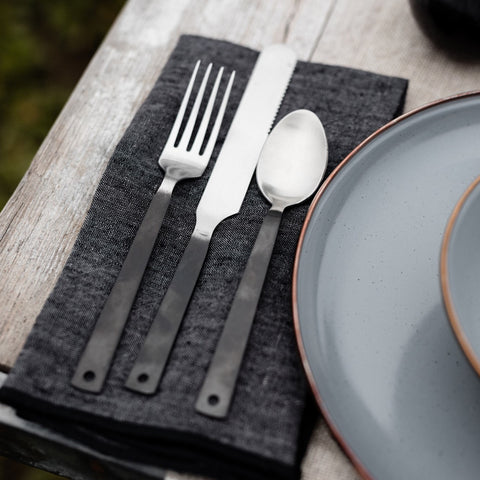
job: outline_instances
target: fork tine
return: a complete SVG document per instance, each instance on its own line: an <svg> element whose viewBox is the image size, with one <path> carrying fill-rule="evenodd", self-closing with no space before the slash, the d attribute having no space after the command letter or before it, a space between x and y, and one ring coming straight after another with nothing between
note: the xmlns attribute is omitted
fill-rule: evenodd
<svg viewBox="0 0 480 480"><path fill-rule="evenodd" d="M235 71L233 71L230 76L218 113L207 144L203 153L202 156L207 156L207 158L211 156L212 152L218 136L228 100L230 95L231 90L235 76Z"/></svg>
<svg viewBox="0 0 480 480"><path fill-rule="evenodd" d="M207 68L202 81L189 117L184 131L181 139L178 145L179 148L186 150L188 146L191 137L198 113L203 97L206 86L210 72L212 67L212 63L210 63Z"/></svg>
<svg viewBox="0 0 480 480"><path fill-rule="evenodd" d="M199 153L204 140L207 129L215 101L224 68L221 67L218 73L213 87L202 119L201 124L197 132L195 140L191 150L192 152Z"/></svg>
<svg viewBox="0 0 480 480"><path fill-rule="evenodd" d="M180 127L182 123L184 114L188 104L189 98L191 94L196 76L201 62L199 59L196 63L188 85L183 98L173 126L171 130L167 141L167 145L174 145L178 135Z"/></svg>

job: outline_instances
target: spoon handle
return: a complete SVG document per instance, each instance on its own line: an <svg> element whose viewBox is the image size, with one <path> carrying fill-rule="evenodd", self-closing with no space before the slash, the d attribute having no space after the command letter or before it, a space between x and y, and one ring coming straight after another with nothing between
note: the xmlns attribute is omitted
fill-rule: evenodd
<svg viewBox="0 0 480 480"><path fill-rule="evenodd" d="M234 298L230 311L197 400L195 408L198 412L212 417L223 418L227 416L246 347L271 256L281 219L282 213L271 208L264 219Z"/></svg>
<svg viewBox="0 0 480 480"><path fill-rule="evenodd" d="M113 357L121 336L147 265L166 212L176 180L168 176L165 176L148 209L137 232L113 287L104 305L80 359L71 382L76 388L96 393L101 391Z"/></svg>

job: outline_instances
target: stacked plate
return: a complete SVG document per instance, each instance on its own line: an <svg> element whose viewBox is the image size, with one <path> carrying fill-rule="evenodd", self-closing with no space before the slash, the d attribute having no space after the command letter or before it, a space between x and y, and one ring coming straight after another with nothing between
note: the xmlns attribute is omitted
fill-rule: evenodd
<svg viewBox="0 0 480 480"><path fill-rule="evenodd" d="M469 360L480 370L480 297L476 291L480 285L480 180L474 181L480 174L480 92L445 100L407 114L382 128L353 151L327 180L312 204L302 234L296 258L293 293L297 339L310 383L326 419L364 477L378 480L431 479L477 479L480 471L480 378Z"/></svg>
<svg viewBox="0 0 480 480"><path fill-rule="evenodd" d="M480 177L477 177L462 196L448 222L443 244L441 258L441 272L442 290L448 315L456 335L463 349L474 368L480 375Z"/></svg>

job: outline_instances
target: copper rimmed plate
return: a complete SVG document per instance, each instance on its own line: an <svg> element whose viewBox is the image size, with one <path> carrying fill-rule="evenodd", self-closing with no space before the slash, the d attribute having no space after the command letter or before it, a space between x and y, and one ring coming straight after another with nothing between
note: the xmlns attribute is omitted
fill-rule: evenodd
<svg viewBox="0 0 480 480"><path fill-rule="evenodd" d="M451 329L443 302L440 284L440 250L447 221L459 197L480 171L480 92L444 100L407 114L379 130L352 152L327 180L315 198L303 229L296 258L293 290L296 331L305 369L318 402L331 427L364 477L379 480L423 479L427 480L478 479L480 468L480 379L464 355Z"/></svg>
<svg viewBox="0 0 480 480"><path fill-rule="evenodd" d="M448 315L455 333L463 349L474 368L480 375L480 176L468 188L460 199L453 212L448 223L442 247L441 264L441 272L442 290Z"/></svg>

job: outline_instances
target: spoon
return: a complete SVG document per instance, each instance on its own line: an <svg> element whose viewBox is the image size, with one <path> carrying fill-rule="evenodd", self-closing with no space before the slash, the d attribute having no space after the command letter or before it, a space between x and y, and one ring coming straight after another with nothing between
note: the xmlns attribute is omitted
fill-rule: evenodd
<svg viewBox="0 0 480 480"><path fill-rule="evenodd" d="M264 219L235 296L222 333L197 400L195 407L198 412L216 418L223 418L227 416L256 310L284 209L301 202L309 197L317 188L325 173L328 157L327 139L321 122L313 112L306 110L296 110L283 118L268 136L261 152L256 172L257 183L264 197L272 204Z"/></svg>

